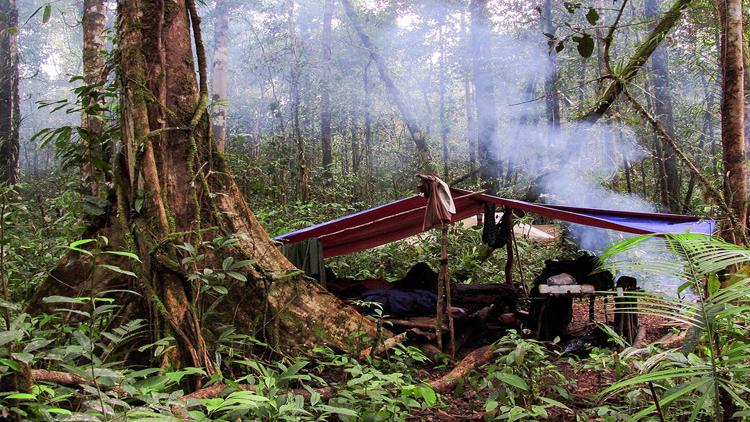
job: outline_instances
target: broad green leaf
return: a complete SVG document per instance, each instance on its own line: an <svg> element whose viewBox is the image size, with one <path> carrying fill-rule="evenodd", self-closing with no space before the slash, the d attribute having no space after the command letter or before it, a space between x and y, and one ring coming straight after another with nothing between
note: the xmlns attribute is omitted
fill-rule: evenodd
<svg viewBox="0 0 750 422"><path fill-rule="evenodd" d="M130 271L126 270L114 265L104 264L100 264L97 266L108 269L115 272L125 275L131 276L132 277L137 278L136 274Z"/></svg>
<svg viewBox="0 0 750 422"><path fill-rule="evenodd" d="M10 302L3 299L0 299L0 308L9 309L7 310L13 311L17 311L21 309L21 306L15 303Z"/></svg>
<svg viewBox="0 0 750 422"><path fill-rule="evenodd" d="M589 58L593 53L595 44L593 39L590 34L585 33L580 36L576 36L572 37L573 41L577 43L577 49L580 55L585 58Z"/></svg>
<svg viewBox="0 0 750 422"><path fill-rule="evenodd" d="M226 273L227 275L228 276L239 281L245 282L247 281L247 277L243 274L242 273L234 272L231 271Z"/></svg>
<svg viewBox="0 0 750 422"><path fill-rule="evenodd" d="M36 396L32 394L28 393L15 393L4 397L7 399L28 400L35 400Z"/></svg>
<svg viewBox="0 0 750 422"><path fill-rule="evenodd" d="M587 21L592 25L596 25L599 19L599 15L595 8L589 8L588 13L587 11L586 17Z"/></svg>
<svg viewBox="0 0 750 422"><path fill-rule="evenodd" d="M337 407L326 405L321 405L317 407L324 412L338 414L344 416L349 416L354 417L359 416L357 412L351 409L341 407Z"/></svg>
<svg viewBox="0 0 750 422"><path fill-rule="evenodd" d="M43 410L49 413L66 415L70 415L73 413L72 412L66 409L60 408L47 408Z"/></svg>
<svg viewBox="0 0 750 422"><path fill-rule="evenodd" d="M713 296L714 294L718 292L721 287L721 284L718 278L717 274L713 273L709 275L708 280L708 293L709 297Z"/></svg>
<svg viewBox="0 0 750 422"><path fill-rule="evenodd" d="M431 387L427 386L419 386L418 389L422 397L427 405L431 407L435 405L437 401L437 396L435 392Z"/></svg>
<svg viewBox="0 0 750 422"><path fill-rule="evenodd" d="M546 397L540 397L539 399L549 404L550 405L564 409L569 409L566 405L556 400Z"/></svg>
<svg viewBox="0 0 750 422"><path fill-rule="evenodd" d="M69 244L68 247L71 248L78 248L83 245L90 244L88 243L96 242L96 239L80 239L82 240L75 241Z"/></svg>
<svg viewBox="0 0 750 422"><path fill-rule="evenodd" d="M18 353L12 353L12 357L16 360L22 362L26 364L29 364L34 357L34 355L30 353L20 352L16 352Z"/></svg>
<svg viewBox="0 0 750 422"><path fill-rule="evenodd" d="M0 346L2 346L22 338L24 336L24 332L21 330L10 330L8 331L4 331L0 332Z"/></svg>
<svg viewBox="0 0 750 422"><path fill-rule="evenodd" d="M125 251L104 251L105 254L108 254L122 256L127 257L135 261L140 263L141 261L137 254Z"/></svg>
<svg viewBox="0 0 750 422"><path fill-rule="evenodd" d="M0 366L6 366L10 368L15 371L21 370L20 369L20 365L16 362L10 359L2 358L0 358Z"/></svg>
<svg viewBox="0 0 750 422"><path fill-rule="evenodd" d="M45 5L43 13L42 22L45 24L50 20L52 11L52 7L51 4L46 4L48 5Z"/></svg>
<svg viewBox="0 0 750 422"><path fill-rule="evenodd" d="M49 340L42 338L35 338L26 344L23 350L23 352L29 353L33 352L50 344L53 343L53 340Z"/></svg>
<svg viewBox="0 0 750 422"><path fill-rule="evenodd" d="M94 368L93 371L95 377L98 378L102 377L118 379L124 378L124 376L119 372L106 368Z"/></svg>
<svg viewBox="0 0 750 422"><path fill-rule="evenodd" d="M499 403L495 400L488 400L485 404L485 410L486 412L490 412L494 410L498 407Z"/></svg>
<svg viewBox="0 0 750 422"><path fill-rule="evenodd" d="M528 390L528 386L526 382L521 378L514 374L503 372L497 372L493 375L499 380L507 384L515 387L525 391Z"/></svg>

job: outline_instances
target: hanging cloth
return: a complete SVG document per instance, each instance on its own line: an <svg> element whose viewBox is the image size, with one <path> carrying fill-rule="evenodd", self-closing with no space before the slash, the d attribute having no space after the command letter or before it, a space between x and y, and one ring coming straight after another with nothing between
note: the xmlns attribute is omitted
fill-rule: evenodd
<svg viewBox="0 0 750 422"><path fill-rule="evenodd" d="M325 285L326 281L326 274L323 256L323 248L319 239L315 237L298 242L289 244L284 244L280 246L280 250L285 257L294 265L299 269L303 271L309 276L316 279Z"/></svg>
<svg viewBox="0 0 750 422"><path fill-rule="evenodd" d="M496 222L495 213L496 215L496 208L495 204L485 203L484 208L484 216L482 236L482 242L494 249L501 248L506 245L510 238L511 234L506 223L506 219L509 218L509 213L504 212L499 222Z"/></svg>
<svg viewBox="0 0 750 422"><path fill-rule="evenodd" d="M452 218L451 216L456 213L456 208L448 185L436 176L426 176L420 175L421 182L418 187L419 191L423 193L427 200L426 208L423 223L423 230L427 230L434 227L438 227L446 223L450 223Z"/></svg>

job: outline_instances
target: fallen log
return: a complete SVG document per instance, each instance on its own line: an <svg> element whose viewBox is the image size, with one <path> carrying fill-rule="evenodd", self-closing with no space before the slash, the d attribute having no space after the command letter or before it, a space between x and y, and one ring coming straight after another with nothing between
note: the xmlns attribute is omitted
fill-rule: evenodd
<svg viewBox="0 0 750 422"><path fill-rule="evenodd" d="M652 343L656 345L660 345L664 348L676 348L680 347L684 344L687 332L687 330L683 330L679 333L669 332L659 339Z"/></svg>
<svg viewBox="0 0 750 422"><path fill-rule="evenodd" d="M92 386L100 388L102 387L92 380L80 375L66 372L45 370L41 369L31 369L31 379L35 382L48 382L66 386L79 388L83 386ZM120 395L126 396L129 394L121 388L117 386L113 387L102 388L104 390L117 392Z"/></svg>
<svg viewBox="0 0 750 422"><path fill-rule="evenodd" d="M247 384L237 385L236 387L223 384L219 384L207 387L206 387L181 397L180 401L188 402L191 400L199 400L215 398L219 397L226 389L239 389L243 391L256 391L256 387L252 385L245 385ZM322 387L314 390L316 392L320 395L321 399L326 400L330 399L335 393L335 388L331 387ZM311 394L307 389L294 389L293 392L306 398L309 398Z"/></svg>
<svg viewBox="0 0 750 422"><path fill-rule="evenodd" d="M459 380L463 379L472 371L493 360L497 355L497 350L491 345L478 348L467 355L448 373L439 379L431 381L430 385L436 392L445 393L455 388Z"/></svg>
<svg viewBox="0 0 750 422"><path fill-rule="evenodd" d="M406 331L402 333L389 338L385 340L382 344L377 346L374 353L373 352L372 347L368 347L363 350L360 354L360 359L365 359L371 355L378 356L385 354L388 351L407 340L409 332L410 331Z"/></svg>
<svg viewBox="0 0 750 422"><path fill-rule="evenodd" d="M435 323L436 318L432 317L416 317L408 319L387 319L384 321L394 326L406 327L411 328L434 329ZM444 322L441 327L447 331L448 327Z"/></svg>
<svg viewBox="0 0 750 422"><path fill-rule="evenodd" d="M73 387L92 386L96 387L98 385L92 380L80 375L66 372L37 369L31 369L31 375L33 382L48 382ZM256 387L252 385L240 384L234 386L230 386L223 384L219 384L206 387L180 397L179 400L184 401L214 398L219 397L221 393L227 389L239 389L245 391L256 391ZM314 390L325 400L330 399L334 394L336 390L332 387L322 387ZM124 397L131 395L117 385L112 387L101 388L102 390L113 391ZM299 388L291 391L308 399L311 393L305 389Z"/></svg>

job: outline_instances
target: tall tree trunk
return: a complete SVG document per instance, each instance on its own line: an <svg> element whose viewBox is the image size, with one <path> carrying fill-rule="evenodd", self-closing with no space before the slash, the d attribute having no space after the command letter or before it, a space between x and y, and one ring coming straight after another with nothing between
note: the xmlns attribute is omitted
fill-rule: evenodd
<svg viewBox="0 0 750 422"><path fill-rule="evenodd" d="M474 96L472 83L468 74L464 81L465 110L467 125L467 130L466 134L469 152L469 169L472 175L470 179L473 185L476 185L478 179L476 173L478 167L477 162L477 143L476 134L475 111L475 106L476 104Z"/></svg>
<svg viewBox="0 0 750 422"><path fill-rule="evenodd" d="M709 87L705 75L701 75L701 84L703 88L706 103L702 114L703 122L702 132L699 139L699 147L698 152L701 156L705 154L704 150L707 143L711 148L716 143L715 139L713 117L711 112L714 108L714 93ZM690 213L690 204L695 187L696 181L695 175L691 173L685 198L683 209L683 213ZM716 160L713 160L714 154L709 154L712 169L714 169L714 174L718 175L716 168ZM746 108L746 117L747 115L747 106Z"/></svg>
<svg viewBox="0 0 750 422"><path fill-rule="evenodd" d="M652 69L651 76L653 91L654 112L662 125L670 136L674 136L673 116L669 77L669 65L668 50L660 44L651 55L651 63ZM677 164L677 158L672 148L668 145L663 145L660 149L661 156L657 157L662 163L665 177L664 186L666 190L664 195L666 202L662 204L668 209L674 212L680 212L681 193L680 189L681 185L679 172ZM656 21L660 13L659 6L656 0L645 0L645 15L647 19ZM656 26L654 22L651 31Z"/></svg>
<svg viewBox="0 0 750 422"><path fill-rule="evenodd" d="M356 96L353 96L352 101L352 111L350 114L350 136L351 158L351 167L353 175L358 175L360 171L361 153L359 138L360 138L357 120L357 111L359 107Z"/></svg>
<svg viewBox="0 0 750 422"><path fill-rule="evenodd" d="M212 100L213 104L211 116L211 124L212 134L216 142L217 148L219 152L223 153L225 149L227 130L228 111L226 102L228 97L228 79L229 45L230 40L229 27L229 7L226 2L218 2L216 8L216 16L214 30L214 54L212 68L212 81L211 85L212 91Z"/></svg>
<svg viewBox="0 0 750 422"><path fill-rule="evenodd" d="M449 150L448 139L449 129L446 118L446 82L447 62L445 42L445 24L447 11L442 9L439 25L439 47L440 51L439 64L439 110L440 132L442 146L443 164L443 178L448 178L449 174Z"/></svg>
<svg viewBox="0 0 750 422"><path fill-rule="evenodd" d="M747 218L747 200L748 190L746 149L744 137L744 98L743 94L744 84L743 29L742 0L719 0L718 4L721 26L721 49L722 87L721 114L722 154L724 170L724 195L735 216L737 223L734 234L731 230L725 230L724 236L729 240L737 241L741 238L737 234L746 232Z"/></svg>
<svg viewBox="0 0 750 422"><path fill-rule="evenodd" d="M118 26L122 137L114 163L116 203L107 222L86 233L87 238L106 233L114 250L130 249L140 257L139 263L128 262L138 277L126 280L99 265L102 261L128 268L120 255L104 255L96 263L79 254L68 254L37 292L28 309L38 312L45 309L42 298L51 295L84 296L129 285L141 292L140 299L126 294L117 301L140 300L129 317L152 318L152 337L144 342L173 337L176 346L164 365L202 367L212 374L214 367L213 352L204 340L206 331L229 323L239 332L265 338L273 347L302 350L313 344L324 344L352 352L365 348L350 335L360 331L370 338L375 336L375 325L326 291L317 282L301 278L295 268L280 253L245 202L210 136L210 124L206 109L208 102L207 65L194 0L172 0L166 8L164 3L120 0ZM242 263L231 278L195 280L194 276L209 268L220 268L229 255ZM186 253L176 245L190 244L204 259L189 265L182 263ZM220 249L205 247L205 243L221 237L234 237L233 246ZM210 296L204 288L222 284L229 293ZM197 84L191 37L195 42L200 80ZM223 312L203 315L214 299ZM154 95L142 95L145 88Z"/></svg>
<svg viewBox="0 0 750 422"><path fill-rule="evenodd" d="M473 64L469 57L465 56L463 60L464 65L464 102L466 118L466 134L469 157L470 180L472 185L476 186L478 180L477 173L477 151L476 128L475 118L476 104L473 91ZM466 18L471 16L471 10L465 10L461 16L461 25L463 29L463 45L464 51L471 51L472 40L471 33L471 26Z"/></svg>
<svg viewBox="0 0 750 422"><path fill-rule="evenodd" d="M332 150L331 112L330 93L330 76L332 69L331 65L332 43L332 27L333 5L334 0L324 0L323 13L323 28L321 37L323 68L321 84L321 114L320 119L321 131L322 162L324 177L327 181L332 181L332 171L331 167L333 163Z"/></svg>
<svg viewBox="0 0 750 422"><path fill-rule="evenodd" d="M20 108L18 88L18 60L17 37L18 14L15 0L0 0L0 183L15 184L18 176Z"/></svg>
<svg viewBox="0 0 750 422"><path fill-rule="evenodd" d="M578 98L577 113L581 114L583 112L584 102L585 87L587 79L586 79L588 68L588 59L581 56L580 77L580 85L578 89L579 93Z"/></svg>
<svg viewBox="0 0 750 422"><path fill-rule="evenodd" d="M363 101L364 127L364 149L366 172L368 187L372 180L373 170L372 147L372 127L371 104L371 99L369 77L369 71L372 60L369 60L363 71L363 83L364 97Z"/></svg>
<svg viewBox="0 0 750 422"><path fill-rule="evenodd" d="M424 131L419 125L417 120L412 111L406 103L401 92L395 84L391 76L384 59L377 51L374 45L362 26L350 0L342 0L342 4L352 26L357 33L363 45L368 51L372 60L374 61L387 91L391 102L399 111L416 146L420 167L423 172L430 174L436 174L434 166L431 160L429 149L426 140Z"/></svg>
<svg viewBox="0 0 750 422"><path fill-rule="evenodd" d="M303 202L307 201L309 192L309 177L305 151L305 147L300 125L300 92L299 79L300 75L296 26L294 14L295 6L294 0L288 0L288 26L290 57L290 106L292 129L292 137L296 148L297 162L297 200Z"/></svg>
<svg viewBox="0 0 750 422"><path fill-rule="evenodd" d="M489 0L472 0L470 5L471 11L471 50L477 121L478 162L479 160L480 177L484 188L491 194L497 193L498 185L497 177L499 169L499 165L494 145L497 120L492 67L492 32L487 5Z"/></svg>
<svg viewBox="0 0 750 422"><path fill-rule="evenodd" d="M82 24L83 34L83 73L84 83L89 86L104 83L106 78L104 74L104 58L101 52L104 48L104 41L103 37L106 23L106 9L104 0L84 0ZM102 106L100 98L95 95L101 90L93 88L91 102L82 113L82 126L88 134L87 144L88 152L88 160L83 167L84 183L92 195L99 195L99 182L96 178L96 167L94 160L106 161L102 147L101 142L98 142L102 134L103 126L101 120L101 112L98 108Z"/></svg>
<svg viewBox="0 0 750 422"><path fill-rule="evenodd" d="M605 45L607 41L605 40L607 28L602 24L596 26L594 30L596 41L596 55L598 72L597 77L600 78L607 76L608 72L605 54ZM596 8L603 13L607 7L606 0L596 0ZM599 97L603 95L606 89L606 85L601 83L596 85L596 96Z"/></svg>
<svg viewBox="0 0 750 422"><path fill-rule="evenodd" d="M745 116L744 114L745 127L744 134L746 143L750 143L750 124L747 123L750 122L750 10L750 6L746 7L746 12L744 22L744 43L744 98ZM746 148L750 148L747 145Z"/></svg>
<svg viewBox="0 0 750 422"><path fill-rule="evenodd" d="M560 123L560 114L559 93L557 88L557 84L559 76L557 61L557 53L555 48L550 48L547 61L548 68L545 75L545 100L547 123L552 127L559 127ZM556 29L553 23L552 16L553 12L552 7L552 0L544 0L543 9L543 24L544 32L554 37Z"/></svg>

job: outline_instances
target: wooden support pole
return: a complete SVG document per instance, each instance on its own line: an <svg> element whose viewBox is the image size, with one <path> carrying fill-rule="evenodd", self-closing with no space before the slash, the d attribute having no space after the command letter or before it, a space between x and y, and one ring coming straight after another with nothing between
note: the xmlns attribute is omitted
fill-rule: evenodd
<svg viewBox="0 0 750 422"><path fill-rule="evenodd" d="M449 333L449 340L450 354L453 359L455 356L455 340L454 323L451 308L452 304L451 297L451 293L450 278L448 272L448 256L447 252L448 236L448 225L443 225L441 229L441 250L440 273L440 277L439 284L442 283L444 287L443 289L445 296L445 306L443 310L447 316Z"/></svg>
<svg viewBox="0 0 750 422"><path fill-rule="evenodd" d="M435 321L435 327L437 346L443 352L442 335L444 308L444 286L443 275L445 266L442 262L447 262L447 242L445 238L445 226L442 227L443 233L441 240L441 260L439 273L438 277L437 294L436 316Z"/></svg>
<svg viewBox="0 0 750 422"><path fill-rule="evenodd" d="M507 284L512 284L513 280L512 272L514 255L513 252L513 213L512 208L505 206L503 210L504 214L502 220L505 226L503 232L509 236L506 243L507 258L505 268L505 279Z"/></svg>
<svg viewBox="0 0 750 422"><path fill-rule="evenodd" d="M637 336L639 330L636 297L632 295L627 295L627 291L633 291L637 289L637 284L636 279L626 276L621 276L616 283L617 295L614 299L615 311L614 319L615 331L623 337L629 344L633 344Z"/></svg>
<svg viewBox="0 0 750 422"><path fill-rule="evenodd" d="M440 266L438 280L438 291L435 328L437 344L438 348L443 351L442 333L444 317L447 317L449 336L449 349L451 357L455 357L455 335L453 318L451 312L451 293L450 282L448 274L448 256L447 252L448 236L448 225L443 224L441 227L441 245Z"/></svg>

